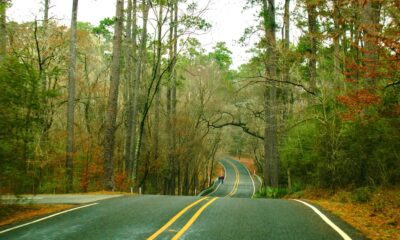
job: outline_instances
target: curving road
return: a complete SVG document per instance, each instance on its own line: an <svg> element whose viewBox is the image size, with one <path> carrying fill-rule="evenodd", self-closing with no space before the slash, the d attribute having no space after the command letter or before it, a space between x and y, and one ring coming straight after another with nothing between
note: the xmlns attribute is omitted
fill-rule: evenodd
<svg viewBox="0 0 400 240"><path fill-rule="evenodd" d="M224 183L217 186L216 191L212 192L209 196L230 197L238 197L251 198L255 194L257 181L254 181L247 168L236 160L230 158L226 158L219 161L219 162L223 167L225 171L225 178Z"/></svg>
<svg viewBox="0 0 400 240"><path fill-rule="evenodd" d="M253 180L246 168L236 160L226 158L220 161L226 170L226 178L224 184L220 184L216 191L205 197L157 196L148 195L138 196L122 196L86 204L74 209L31 222L0 228L0 239L117 239L260 239L303 239L307 240L354 239L366 239L350 226L337 218L298 201L290 200L251 199L258 182Z"/></svg>

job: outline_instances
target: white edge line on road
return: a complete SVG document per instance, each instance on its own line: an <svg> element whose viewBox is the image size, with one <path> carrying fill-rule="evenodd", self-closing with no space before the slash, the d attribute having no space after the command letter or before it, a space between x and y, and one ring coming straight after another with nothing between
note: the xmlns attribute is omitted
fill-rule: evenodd
<svg viewBox="0 0 400 240"><path fill-rule="evenodd" d="M27 226L35 223L40 222L53 217L66 213L74 211L80 209L92 206L97 204L99 203L93 203L91 204L90 204L74 208L70 209L57 213L50 215L46 217L41 218L34 221L30 222L20 225L0 231L0 234L2 234L13 230Z"/></svg>
<svg viewBox="0 0 400 240"><path fill-rule="evenodd" d="M348 235L335 224L327 217L315 207L308 203L300 200L294 199L293 200L301 203L309 207L310 208L318 215L332 228L345 240L352 240Z"/></svg>
<svg viewBox="0 0 400 240"><path fill-rule="evenodd" d="M263 189L262 188L263 182L260 176L256 174L255 175L260 184L259 190Z"/></svg>
<svg viewBox="0 0 400 240"><path fill-rule="evenodd" d="M224 164L221 163L221 161L219 161L219 164L222 165L223 169L224 167L224 182L227 178L227 174L228 175Z"/></svg>
<svg viewBox="0 0 400 240"><path fill-rule="evenodd" d="M212 193L207 194L207 196L212 194L216 192L220 186L221 184L220 182L217 187L216 186L216 190L215 188L214 191L210 192Z"/></svg>
<svg viewBox="0 0 400 240"><path fill-rule="evenodd" d="M251 179L253 186L253 193L251 198L253 198L255 194L255 184L253 179L248 168L242 164L247 171Z"/></svg>
<svg viewBox="0 0 400 240"><path fill-rule="evenodd" d="M227 177L227 173L224 163L223 165L221 161L219 161L218 164L219 164L223 167L224 171L224 181L226 181Z"/></svg>
<svg viewBox="0 0 400 240"><path fill-rule="evenodd" d="M225 178L224 176L224 182L226 179L226 174L227 176L226 172L226 168L225 167L221 162L220 160L218 163L219 164L224 168L224 174ZM221 185L221 182L219 182L219 184L216 189L212 192L206 195L207 196L211 196L211 194L214 194L218 189Z"/></svg>
<svg viewBox="0 0 400 240"><path fill-rule="evenodd" d="M228 176L226 168L224 164L222 164L222 161L219 161L219 164L222 165L223 169L224 167L224 180L225 182L228 177L226 176ZM221 159L227 162L229 160L225 159ZM229 195L230 194L226 195L225 197Z"/></svg>

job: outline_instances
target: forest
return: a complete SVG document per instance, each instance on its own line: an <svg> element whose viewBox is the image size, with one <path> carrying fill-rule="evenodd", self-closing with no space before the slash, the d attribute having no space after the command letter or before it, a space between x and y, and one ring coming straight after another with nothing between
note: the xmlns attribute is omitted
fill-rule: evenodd
<svg viewBox="0 0 400 240"><path fill-rule="evenodd" d="M258 12L255 18L257 25L237 30L243 32L240 45L251 45L251 59L234 70L232 53L225 42L215 42L212 51L206 51L196 36L207 33L212 26L204 15L208 8L198 0L115 0L115 17L102 19L97 25L79 21L79 0L72 0L71 25L65 26L48 14L52 0L43 0L41 15L35 21L13 22L7 15L13 0L0 0L0 193L62 193L106 191L136 191L140 188L143 193L178 195L192 195L211 185L216 174L219 157L226 155L251 157L264 186L298 191L310 186L332 190L382 186L399 186L400 179L400 2L387 0L243 0L243 9L256 8ZM293 41L293 34L298 35L298 41Z"/></svg>

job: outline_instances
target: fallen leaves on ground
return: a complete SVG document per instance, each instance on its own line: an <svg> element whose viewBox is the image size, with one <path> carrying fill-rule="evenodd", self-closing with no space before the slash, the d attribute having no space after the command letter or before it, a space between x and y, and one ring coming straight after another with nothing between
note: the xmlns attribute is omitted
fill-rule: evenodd
<svg viewBox="0 0 400 240"><path fill-rule="evenodd" d="M370 200L365 203L358 203L351 200L351 192L341 191L326 199L318 197L315 198L309 197L314 200L309 200L309 201L320 206L338 216L353 226L367 236L368 238L376 240L387 240L400 239L400 189L379 189L374 192ZM306 195L310 196L310 192Z"/></svg>
<svg viewBox="0 0 400 240"><path fill-rule="evenodd" d="M2 226L14 223L31 219L37 217L57 212L67 209L71 208L75 205L49 205L39 204L35 205L32 204L28 205L0 205L0 226Z"/></svg>

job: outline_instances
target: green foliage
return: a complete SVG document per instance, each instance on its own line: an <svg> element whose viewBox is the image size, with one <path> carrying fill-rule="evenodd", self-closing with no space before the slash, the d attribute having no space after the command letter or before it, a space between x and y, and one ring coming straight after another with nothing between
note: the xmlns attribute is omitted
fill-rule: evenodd
<svg viewBox="0 0 400 240"><path fill-rule="evenodd" d="M2 0L4 1L0 2L0 12L5 11L3 10L10 7L12 3L11 4L11 0Z"/></svg>
<svg viewBox="0 0 400 240"><path fill-rule="evenodd" d="M372 192L371 188L367 187L360 187L362 188L358 188L353 192L352 196L352 200L355 202L360 203L365 203L370 201L372 196Z"/></svg>
<svg viewBox="0 0 400 240"><path fill-rule="evenodd" d="M201 44L198 39L194 38L189 38L187 41L186 49L187 53L185 57L187 57L189 62L195 59L197 60L201 59L204 54L204 50L205 51L202 47Z"/></svg>
<svg viewBox="0 0 400 240"><path fill-rule="evenodd" d="M103 18L105 19L101 20L98 26L92 28L92 31L95 35L100 36L104 38L108 41L111 40L112 36L112 30L115 23L115 18Z"/></svg>
<svg viewBox="0 0 400 240"><path fill-rule="evenodd" d="M292 180L303 185L310 185L335 189L348 186L357 186L392 185L398 183L400 179L400 162L396 153L400 147L399 118L382 110L387 107L379 107L365 118L354 121L348 121L340 118L340 109L334 108L337 103L328 101L324 107L316 107L314 111L325 112L328 117L326 121L322 121L318 118L305 121L289 131L283 140L280 150L283 169L282 174L289 167L292 171ZM387 96L393 100L393 96Z"/></svg>
<svg viewBox="0 0 400 240"><path fill-rule="evenodd" d="M187 28L190 29L205 31L209 30L211 28L211 24L209 23L204 19L198 16L188 15L184 15L181 20L183 25Z"/></svg>
<svg viewBox="0 0 400 240"><path fill-rule="evenodd" d="M0 182L2 182L2 186L0 186L0 190L8 190L23 191L24 187L29 183L26 170L26 163L34 158L34 141L41 121L39 114L42 105L38 79L35 73L30 66L22 64L15 59L9 58L4 61L0 68L0 87L2 90L0 97L0 160Z"/></svg>
<svg viewBox="0 0 400 240"><path fill-rule="evenodd" d="M218 42L213 48L213 52L209 53L209 57L217 63L221 70L228 70L232 63L232 56L231 58L232 53L227 47L225 42Z"/></svg>
<svg viewBox="0 0 400 240"><path fill-rule="evenodd" d="M87 22L77 22L77 29L80 30L86 31L88 32L95 31L93 30L94 26L91 23Z"/></svg>
<svg viewBox="0 0 400 240"><path fill-rule="evenodd" d="M268 188L263 188L256 193L255 197L260 198L281 198L287 195L288 193L286 188L276 188L266 187Z"/></svg>

